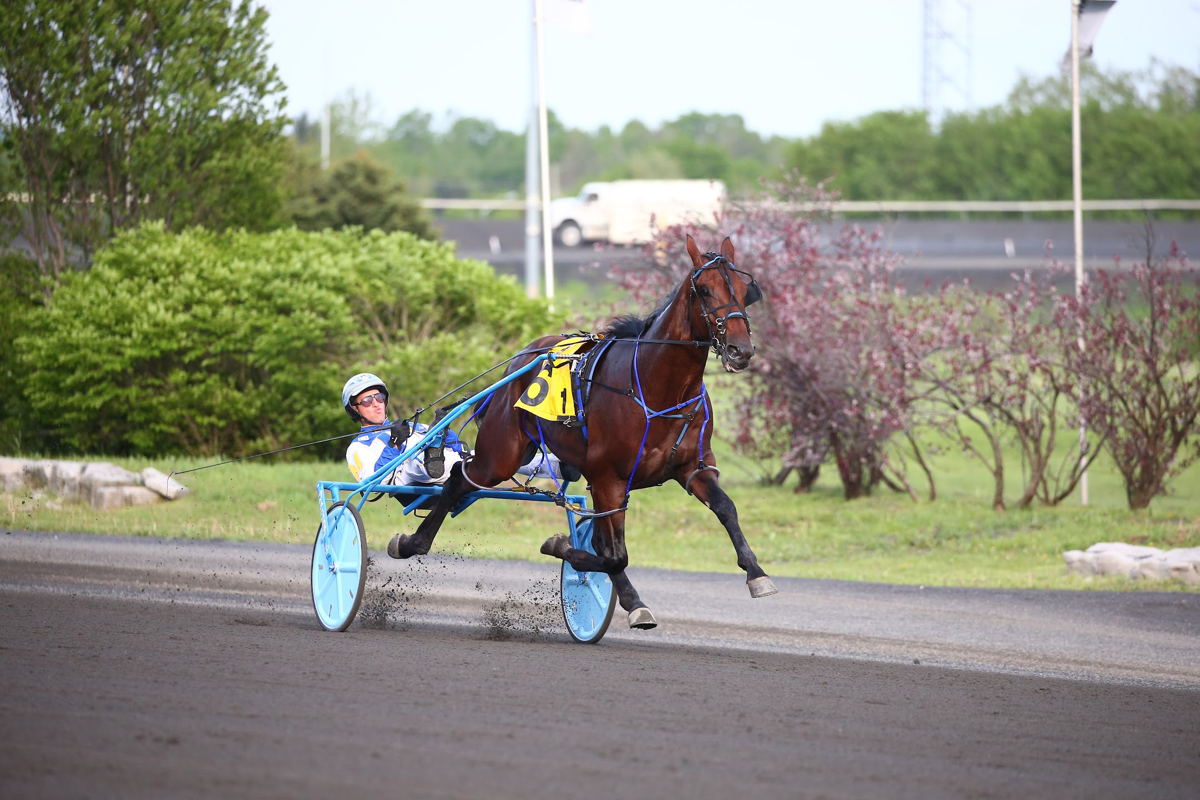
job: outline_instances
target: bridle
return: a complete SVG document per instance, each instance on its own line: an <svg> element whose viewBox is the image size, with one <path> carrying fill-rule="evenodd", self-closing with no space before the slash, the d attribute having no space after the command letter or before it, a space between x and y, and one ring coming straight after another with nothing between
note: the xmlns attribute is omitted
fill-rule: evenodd
<svg viewBox="0 0 1200 800"><path fill-rule="evenodd" d="M754 277L749 273L739 269L723 256L709 251L705 256L709 261L694 269L690 277L691 297L696 299L707 327L713 351L723 358L725 354L727 325L729 320L739 318L743 319L750 334L750 320L745 308L762 298L762 293ZM704 272L712 269L717 270L724 280L729 291L731 302L711 308L696 283L696 279ZM742 276L747 286L744 302L739 302L732 282L731 271ZM732 310L722 314L727 308Z"/></svg>

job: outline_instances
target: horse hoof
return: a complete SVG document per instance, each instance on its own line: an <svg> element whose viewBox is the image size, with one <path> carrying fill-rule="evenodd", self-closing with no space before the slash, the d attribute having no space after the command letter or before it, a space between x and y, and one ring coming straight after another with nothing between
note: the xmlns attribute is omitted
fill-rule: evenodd
<svg viewBox="0 0 1200 800"><path fill-rule="evenodd" d="M645 607L641 607L629 612L629 627L637 629L648 630L657 626L657 623L651 611Z"/></svg>
<svg viewBox="0 0 1200 800"><path fill-rule="evenodd" d="M757 598L769 596L777 593L778 590L771 579L767 576L760 577L748 580L747 584L752 598Z"/></svg>
<svg viewBox="0 0 1200 800"><path fill-rule="evenodd" d="M543 554L565 560L565 555L570 546L570 539L568 535L560 534L549 538L540 546L540 552Z"/></svg>
<svg viewBox="0 0 1200 800"><path fill-rule="evenodd" d="M390 557L397 559L405 559L417 554L415 549L413 549L408 535L398 533L392 537L388 544L387 552Z"/></svg>

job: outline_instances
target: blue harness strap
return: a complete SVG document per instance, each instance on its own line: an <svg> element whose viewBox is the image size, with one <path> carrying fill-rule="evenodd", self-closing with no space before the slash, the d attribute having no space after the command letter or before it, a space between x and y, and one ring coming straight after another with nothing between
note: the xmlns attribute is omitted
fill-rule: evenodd
<svg viewBox="0 0 1200 800"><path fill-rule="evenodd" d="M572 372L574 390L576 394L576 413L585 442L588 437L585 408L589 398L595 373L605 352L614 343L615 339L602 339L599 344L586 354L576 370Z"/></svg>
<svg viewBox="0 0 1200 800"><path fill-rule="evenodd" d="M698 395L666 409L654 411L646 405L637 365L638 349L641 343L640 339L634 343L634 356L632 360L632 369L636 393L633 398L643 410L645 417L645 426L637 457L628 479L625 495L627 501L631 493L633 481L643 456L652 419L661 417L687 420L672 449L672 454L676 451L694 418L696 408L689 414L675 414L671 413L690 405L704 408L705 418L701 428L698 446L699 471L707 468L703 460L703 436L709 420L706 388L704 382Z"/></svg>

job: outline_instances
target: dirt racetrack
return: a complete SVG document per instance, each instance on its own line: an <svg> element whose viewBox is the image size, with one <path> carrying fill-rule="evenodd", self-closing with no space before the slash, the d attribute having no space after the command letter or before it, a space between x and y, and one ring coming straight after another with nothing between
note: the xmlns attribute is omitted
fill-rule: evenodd
<svg viewBox="0 0 1200 800"><path fill-rule="evenodd" d="M855 618L890 628L886 607L916 620L930 602L931 633L905 632L910 652L944 654L953 651L959 617L975 615L972 596L958 592L923 594L811 581L781 580L781 592L810 599L811 617L780 623L764 610L770 598L743 604L764 620L748 637L776 641L759 649L709 623L707 640L683 638L688 626L666 597L707 585L743 590L736 577L639 574L634 578L664 624L658 633L625 631L619 609L609 635L596 647L572 644L554 617L555 585L545 580L546 566L446 560L378 564L364 622L339 635L317 630L305 593L308 548L8 533L0 534L0 686L0 797L267 797L535 798L601 796L622 798L831 797L1196 797L1200 779L1200 682L1194 658L1200 611L1197 595L1118 593L984 593L983 606L996 608L996 632L982 618L968 624L997 642L1025 607L1032 619L1066 618L1085 641L1109 642L1090 656L1074 655L1075 678L1058 677L1038 657L1070 644L1029 642L1026 655L1005 643L990 662L983 645L961 645L977 668L943 666L886 649L887 630L867 645ZM809 654L835 635L821 625L844 630L846 646L870 657ZM1109 624L1130 626L1129 648L1111 647ZM1163 654L1162 667L1138 667L1139 649ZM438 592L463 576L476 583L453 596ZM805 614L785 601L775 610L791 618ZM1077 609L1089 606L1099 611L1090 625Z"/></svg>

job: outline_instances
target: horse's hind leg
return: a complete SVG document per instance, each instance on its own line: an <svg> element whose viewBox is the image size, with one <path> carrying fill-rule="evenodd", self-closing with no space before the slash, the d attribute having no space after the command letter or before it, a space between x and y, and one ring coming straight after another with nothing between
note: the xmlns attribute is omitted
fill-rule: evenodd
<svg viewBox="0 0 1200 800"><path fill-rule="evenodd" d="M777 588L759 564L756 556L741 529L735 504L719 485L715 473L705 470L692 479L692 491L699 500L712 510L725 528L737 554L737 564L747 573L747 583L751 596L755 598L768 596L777 593Z"/></svg>
<svg viewBox="0 0 1200 800"><path fill-rule="evenodd" d="M446 515L469 489L469 484L461 473L465 462L461 462L453 467L451 475L444 485L442 492L414 533L410 535L401 533L395 534L389 542L387 550L390 557L403 559L428 553Z"/></svg>
<svg viewBox="0 0 1200 800"><path fill-rule="evenodd" d="M520 458L528 443L509 415L514 396L497 394L481 422L474 456L455 465L440 494L427 515L412 535L396 534L388 544L388 554L394 558L407 558L428 553L446 516L457 504L462 497L478 486L494 486L513 475L522 462Z"/></svg>

